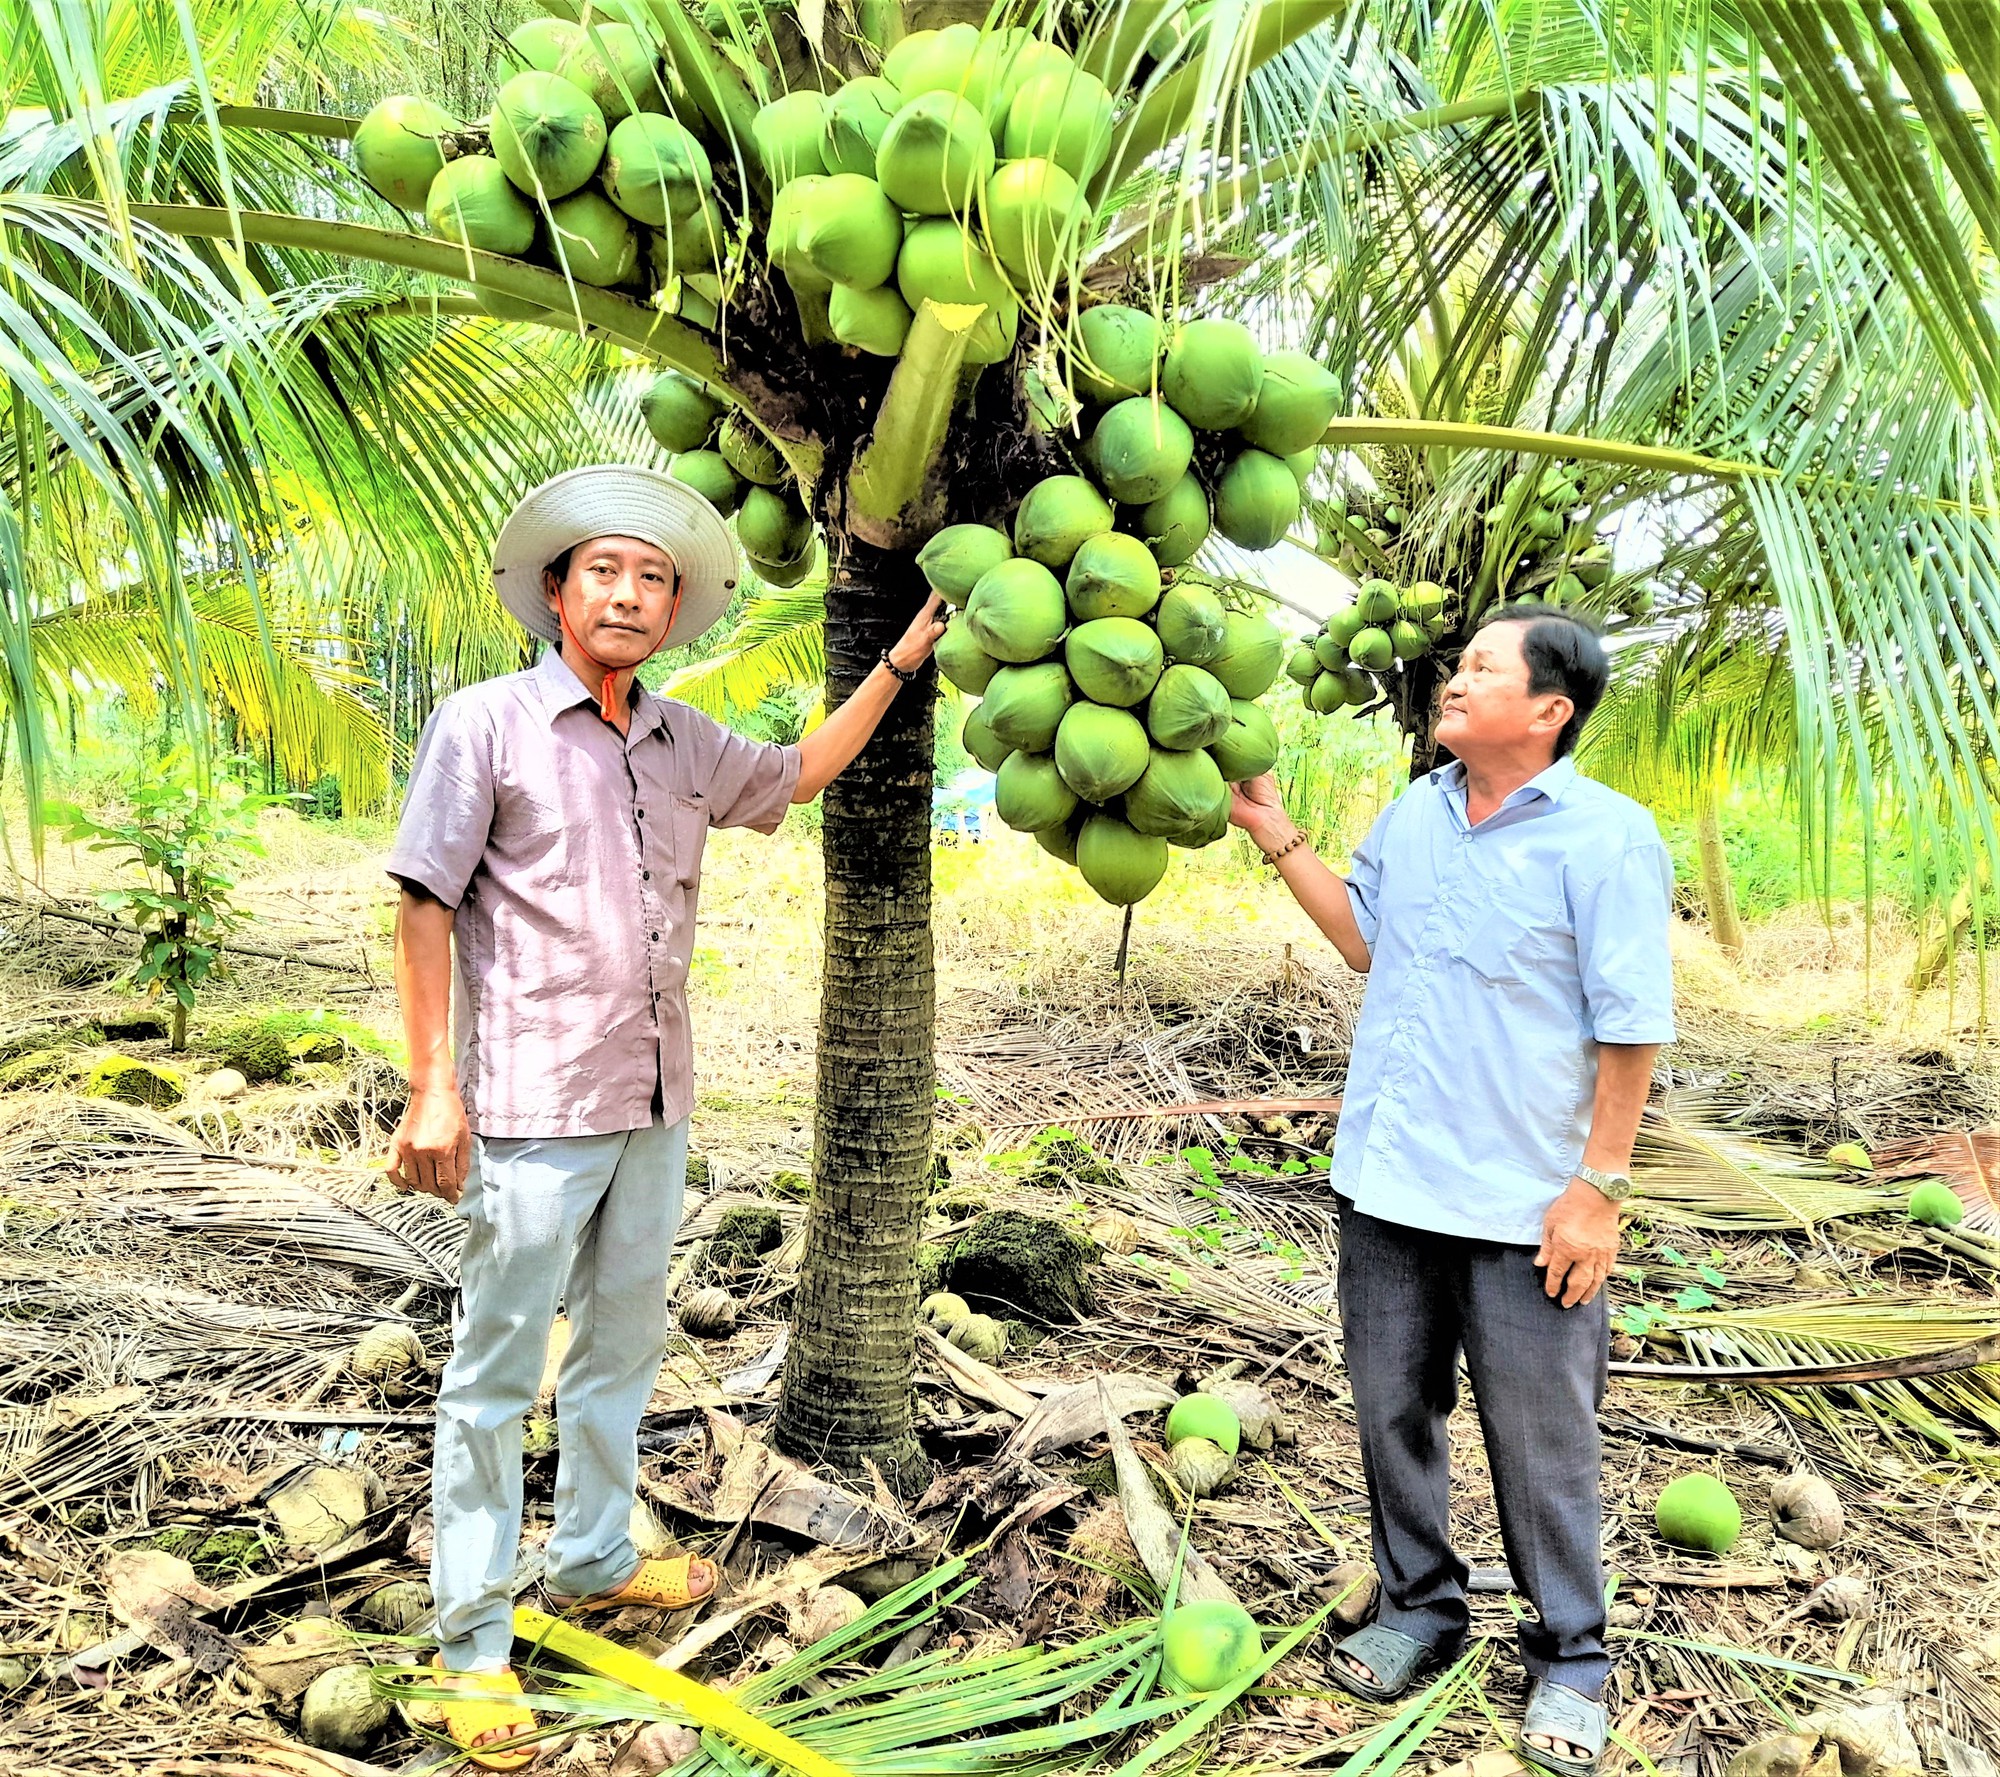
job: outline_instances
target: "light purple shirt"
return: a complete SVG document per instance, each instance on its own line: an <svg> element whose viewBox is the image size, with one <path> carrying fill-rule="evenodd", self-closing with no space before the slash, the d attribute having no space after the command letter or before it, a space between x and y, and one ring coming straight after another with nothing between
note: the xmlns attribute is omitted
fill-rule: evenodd
<svg viewBox="0 0 2000 1777"><path fill-rule="evenodd" d="M692 1112L692 1047L685 989L692 947L702 850L710 826L747 826L769 834L780 824L800 774L799 750L748 740L687 706L637 690L626 736L600 718L594 697L553 649L533 669L471 686L440 703L420 737L388 872L455 909L457 1063L460 1089L472 1130L496 1138L614 1133L649 1125L657 1086L668 1124Z"/></svg>

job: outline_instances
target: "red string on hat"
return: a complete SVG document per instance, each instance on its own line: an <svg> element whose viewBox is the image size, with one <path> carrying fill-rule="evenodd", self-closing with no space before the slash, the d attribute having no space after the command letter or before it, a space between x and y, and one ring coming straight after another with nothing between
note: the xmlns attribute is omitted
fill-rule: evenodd
<svg viewBox="0 0 2000 1777"><path fill-rule="evenodd" d="M604 723L616 725L616 676L621 671L636 671L636 665L631 668L615 668L595 656L583 643L568 619L563 586L559 581L557 591L557 605L560 631L585 658L602 671L599 696L599 713ZM674 586L668 622L659 639L643 659L649 660L664 647L675 623L685 587L685 577L676 565Z"/></svg>

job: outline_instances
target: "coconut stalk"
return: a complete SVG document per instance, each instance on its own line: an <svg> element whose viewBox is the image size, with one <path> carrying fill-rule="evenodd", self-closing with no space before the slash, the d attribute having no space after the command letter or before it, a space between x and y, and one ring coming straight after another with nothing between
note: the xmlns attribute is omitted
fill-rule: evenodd
<svg viewBox="0 0 2000 1777"><path fill-rule="evenodd" d="M938 465L959 391L959 377L970 335L986 310L982 305L938 304L925 299L911 326L870 437L861 449L849 478L849 517L856 533L881 549L910 549L940 527L946 489Z"/></svg>
<svg viewBox="0 0 2000 1777"><path fill-rule="evenodd" d="M1696 813L1696 833L1704 900L1712 934L1719 948L1734 961L1742 958L1745 936L1739 913L1721 825L1722 761L1722 736L1718 729L1713 768L1699 789Z"/></svg>

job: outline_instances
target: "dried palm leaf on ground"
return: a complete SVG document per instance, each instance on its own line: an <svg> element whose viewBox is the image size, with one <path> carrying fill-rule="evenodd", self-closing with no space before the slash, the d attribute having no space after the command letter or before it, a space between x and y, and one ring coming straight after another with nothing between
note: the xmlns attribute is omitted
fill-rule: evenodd
<svg viewBox="0 0 2000 1777"><path fill-rule="evenodd" d="M1874 1156L1877 1177L1893 1180L1939 1178L1949 1184L1965 1205L1964 1229L1987 1235L2000 1234L2000 1128L1948 1131L1907 1140L1881 1148Z"/></svg>
<svg viewBox="0 0 2000 1777"><path fill-rule="evenodd" d="M1661 1106L1646 1110L1633 1156L1634 1203L1648 1219L1702 1228L1740 1231L1792 1229L1810 1231L1828 1220L1885 1213L1903 1207L1894 1193L1797 1152L1751 1136L1728 1126L1733 1107L1725 1095L1683 1088L1669 1093Z"/></svg>
<svg viewBox="0 0 2000 1777"><path fill-rule="evenodd" d="M2000 1336L2000 1307L1952 1301L1908 1303L1833 1300L1813 1303L1659 1317L1656 1330L1670 1332L1698 1364L1723 1368L1746 1365L1829 1364L1922 1353ZM1820 1390L1773 1389L1772 1397L1791 1412L1817 1421L1850 1455L1865 1458L1856 1441L1857 1419L1900 1442L1909 1435L1983 1467L2000 1465L2000 1452L1982 1442L1968 1441L1954 1425L2000 1438L2000 1365L1932 1375Z"/></svg>

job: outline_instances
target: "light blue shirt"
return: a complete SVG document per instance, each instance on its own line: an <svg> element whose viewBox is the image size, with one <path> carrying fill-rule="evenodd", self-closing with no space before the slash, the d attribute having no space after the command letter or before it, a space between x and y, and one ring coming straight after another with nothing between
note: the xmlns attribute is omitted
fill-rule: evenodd
<svg viewBox="0 0 2000 1777"><path fill-rule="evenodd" d="M1405 1226L1508 1244L1539 1246L1544 1212L1570 1181L1590 1128L1599 1043L1664 1044L1675 1037L1669 943L1672 865L1650 813L1631 800L1583 776L1564 758L1521 787L1475 827L1469 824L1464 767L1456 762L1413 784L1381 814L1355 856L1348 894L1372 958L1338 1124L1332 1183L1368 1215Z"/></svg>

